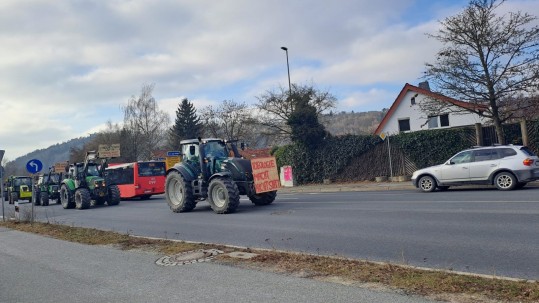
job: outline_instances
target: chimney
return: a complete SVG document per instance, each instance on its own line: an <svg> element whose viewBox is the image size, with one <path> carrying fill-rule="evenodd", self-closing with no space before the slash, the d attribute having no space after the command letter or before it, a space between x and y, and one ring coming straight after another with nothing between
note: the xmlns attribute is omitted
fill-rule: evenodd
<svg viewBox="0 0 539 303"><path fill-rule="evenodd" d="M425 82L420 82L418 86L418 87L422 89L429 90L430 92L430 87L428 81L423 81Z"/></svg>

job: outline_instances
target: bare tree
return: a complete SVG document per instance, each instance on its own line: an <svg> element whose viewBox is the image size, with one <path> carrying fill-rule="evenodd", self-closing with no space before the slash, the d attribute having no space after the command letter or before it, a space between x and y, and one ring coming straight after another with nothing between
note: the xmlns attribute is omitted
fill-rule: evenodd
<svg viewBox="0 0 539 303"><path fill-rule="evenodd" d="M252 133L254 121L251 109L246 104L228 100L224 100L218 107L208 106L201 110L201 121L203 122L206 136L218 137L231 140L236 139L248 140L252 137Z"/></svg>
<svg viewBox="0 0 539 303"><path fill-rule="evenodd" d="M443 43L444 47L438 52L435 63L427 63L425 76L444 95L473 104L463 109L491 119L496 129L499 142L504 143L502 124L506 121L517 117L517 114L534 105L529 97L537 93L539 82L539 27L531 25L537 18L527 13L513 12L500 16L496 16L496 10L506 1L490 0L471 0L464 11L441 22L441 28L437 34L428 35Z"/></svg>
<svg viewBox="0 0 539 303"><path fill-rule="evenodd" d="M291 135L291 130L287 122L294 111L295 111L297 100L308 100L309 105L313 106L316 110L316 114L320 115L326 111L335 107L336 103L336 98L328 92L319 90L313 86L299 86L292 83L291 96L289 90L279 86L278 91L268 91L257 98L258 102L256 106L260 112L257 119L261 125L267 128L265 134L288 139Z"/></svg>
<svg viewBox="0 0 539 303"><path fill-rule="evenodd" d="M125 151L131 154L134 160L147 160L151 159L153 151L162 147L165 143L167 132L170 122L169 116L166 112L159 110L158 106L152 95L154 85L143 85L140 96L137 97L133 96L129 99L127 105L122 107L124 114L123 136L128 139Z"/></svg>

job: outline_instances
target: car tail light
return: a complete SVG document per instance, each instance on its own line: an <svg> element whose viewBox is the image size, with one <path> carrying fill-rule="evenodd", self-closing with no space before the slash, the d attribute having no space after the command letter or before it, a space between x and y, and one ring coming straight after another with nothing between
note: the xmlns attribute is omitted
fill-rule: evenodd
<svg viewBox="0 0 539 303"><path fill-rule="evenodd" d="M526 166L531 166L533 165L535 161L533 159L527 158L524 161L523 159L523 164Z"/></svg>

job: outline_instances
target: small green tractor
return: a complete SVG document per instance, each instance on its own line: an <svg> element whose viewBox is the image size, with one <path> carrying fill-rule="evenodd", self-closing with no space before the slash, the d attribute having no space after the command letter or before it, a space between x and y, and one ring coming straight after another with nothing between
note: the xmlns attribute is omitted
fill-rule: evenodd
<svg viewBox="0 0 539 303"><path fill-rule="evenodd" d="M72 208L81 209L86 209L93 205L102 205L106 202L109 206L118 205L120 202L120 192L117 185L108 184L104 177L104 172L107 165L106 159L99 159L97 151L88 151L84 162L80 163L70 164L66 178L62 181L60 189L60 201L64 209Z"/></svg>
<svg viewBox="0 0 539 303"><path fill-rule="evenodd" d="M247 195L254 205L269 205L276 199L277 191L270 191L257 194L255 189L251 161L241 157L235 141L227 141L220 139L200 139L181 140L180 145L182 157L182 161L168 170L165 185L165 194L168 205L173 212L188 212L194 209L198 201L207 200L214 212L221 214L234 212L240 203L240 195ZM232 150L233 157L229 157Z"/></svg>
<svg viewBox="0 0 539 303"><path fill-rule="evenodd" d="M62 179L62 172L54 172L52 167L47 174L43 174L39 175L38 180L36 186L37 187L36 194L35 205L49 206L49 199L55 200L57 204L61 204L60 193L60 187Z"/></svg>
<svg viewBox="0 0 539 303"><path fill-rule="evenodd" d="M4 198L9 200L9 204L13 204L19 200L25 200L32 201L32 178L27 176L9 176L6 182L5 194Z"/></svg>

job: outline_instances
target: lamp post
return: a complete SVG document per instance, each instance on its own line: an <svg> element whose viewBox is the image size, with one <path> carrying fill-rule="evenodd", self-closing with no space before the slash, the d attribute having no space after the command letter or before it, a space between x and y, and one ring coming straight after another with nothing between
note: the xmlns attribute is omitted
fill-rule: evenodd
<svg viewBox="0 0 539 303"><path fill-rule="evenodd" d="M4 174L4 169L2 165L2 161L5 151L6 150L0 150L0 193L1 197L0 198L2 202L2 219L3 223L5 221L4 206L4 179L3 172Z"/></svg>
<svg viewBox="0 0 539 303"><path fill-rule="evenodd" d="M288 79L289 85L289 97L291 97L291 89L290 72L289 65L288 52L288 48L283 46L283 47L280 48L285 51L286 55L287 63Z"/></svg>

